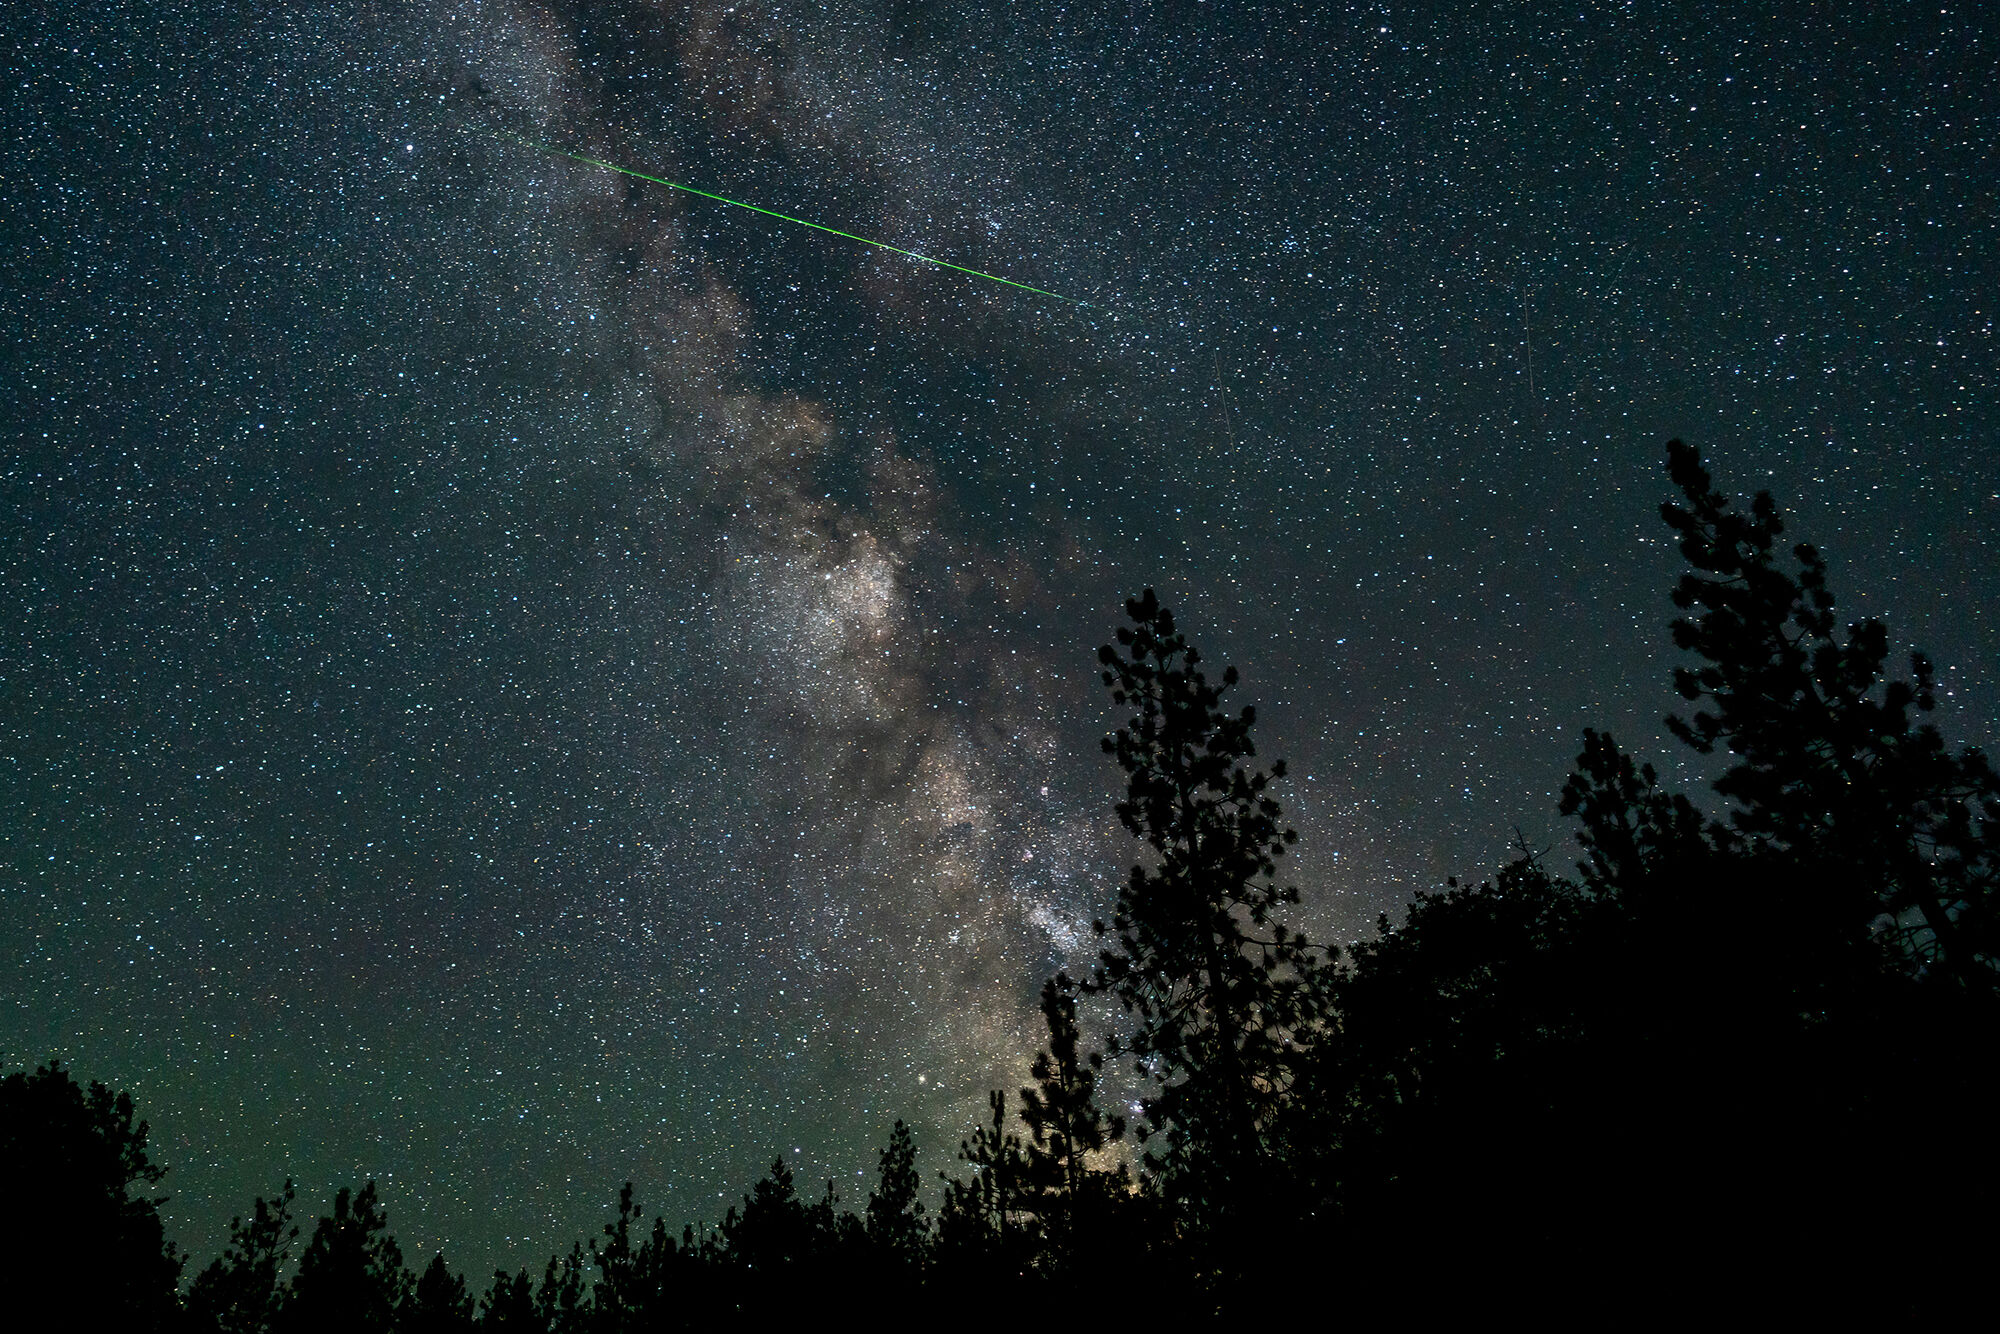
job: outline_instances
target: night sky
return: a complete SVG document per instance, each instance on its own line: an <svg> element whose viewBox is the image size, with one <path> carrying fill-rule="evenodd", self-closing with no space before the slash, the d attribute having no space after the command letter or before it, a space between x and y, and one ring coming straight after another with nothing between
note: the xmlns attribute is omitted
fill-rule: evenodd
<svg viewBox="0 0 2000 1334"><path fill-rule="evenodd" d="M1418 889L1497 867L1515 833L1570 860L1555 797L1585 725L1606 726L1669 770L1664 440L1699 443L1731 489L1769 487L1832 561L1835 591L1940 663L1948 739L2000 740L2000 444L1996 444L1996 37L1976 4L1820 7L1775 20L1746 5L1440 6L855 3L82 5L29 2L0 15L0 1066L61 1059L138 1097L168 1176L170 1232L205 1262L231 1216L294 1175L306 1210L373 1176L407 1254L440 1246L473 1275L541 1259L597 1229L624 1179L669 1220L717 1218L779 1152L858 1202L893 1117L911 1119L933 1177L996 1086L1023 1082L1042 977L1080 962L1126 860L1099 738L1115 720L1092 664L1128 593L1157 586L1210 659L1240 665L1265 756L1286 755L1307 925L1350 940ZM496 134L510 131L1065 294L1078 308L568 161Z"/></svg>

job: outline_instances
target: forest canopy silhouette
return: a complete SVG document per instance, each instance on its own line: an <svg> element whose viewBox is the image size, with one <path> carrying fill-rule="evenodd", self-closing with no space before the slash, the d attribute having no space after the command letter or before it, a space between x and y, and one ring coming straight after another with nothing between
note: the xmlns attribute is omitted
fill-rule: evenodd
<svg viewBox="0 0 2000 1334"><path fill-rule="evenodd" d="M323 1217L301 1218L290 1181L234 1221L224 1254L196 1268L164 1236L163 1177L131 1099L52 1064L0 1078L0 1157L13 1190L4 1249L17 1303L52 1302L91 1327L203 1331L637 1331L820 1314L834 1296L974 1323L1094 1295L1178 1314L1312 1318L1490 1310L1518 1301L1598 1312L1771 1308L1902 1321L1983 1306L1991 1229L1975 1218L1995 1184L2000 779L1977 749L1949 747L1934 724L1936 674L1921 653L1895 669L1882 623L1842 621L1817 549L1791 543L1768 493L1743 506L1717 488L1695 449L1674 441L1667 462L1679 499L1662 507L1686 565L1672 593L1676 737L1720 774L1705 793L1677 792L1609 735L1588 729L1560 800L1583 854L1572 873L1528 846L1481 884L1449 882L1351 946L1307 939L1287 920L1301 896L1281 872L1296 837L1277 801L1285 766L1259 761L1253 709L1228 707L1235 669L1215 675L1151 589L1132 599L1098 667L1124 722L1102 742L1126 780L1114 811L1143 850L1096 930L1098 957L1087 975L1050 977L1039 992L1046 1037L1027 1088L996 1091L948 1180L923 1182L911 1129L895 1122L865 1199L800 1184L783 1156L720 1220L669 1227L623 1188L602 1231L532 1272L460 1275L443 1255L404 1257L373 1181L341 1190ZM1136 1076L1144 1090L1130 1120L1099 1103L1107 1071ZM1091 996L1113 1016L1109 1032L1086 1031Z"/></svg>

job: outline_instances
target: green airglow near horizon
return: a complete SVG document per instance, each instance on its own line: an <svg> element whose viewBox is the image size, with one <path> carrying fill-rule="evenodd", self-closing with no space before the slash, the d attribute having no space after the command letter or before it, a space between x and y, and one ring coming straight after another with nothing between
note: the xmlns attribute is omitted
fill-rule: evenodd
<svg viewBox="0 0 2000 1334"><path fill-rule="evenodd" d="M1090 303L993 274L949 262L872 239L648 174L629 168L507 133L503 137L583 163L806 227L970 276L984 279L1081 307L1090 308Z"/></svg>

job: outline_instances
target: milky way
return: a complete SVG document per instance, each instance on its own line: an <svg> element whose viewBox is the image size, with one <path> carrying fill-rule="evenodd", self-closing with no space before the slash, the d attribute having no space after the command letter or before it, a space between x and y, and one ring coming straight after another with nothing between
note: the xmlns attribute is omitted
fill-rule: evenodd
<svg viewBox="0 0 2000 1334"><path fill-rule="evenodd" d="M1847 603L1939 659L1954 739L2000 734L1996 593L1994 37L1970 6L1839 27L1690 6L1667 19L1601 3L1481 19L1448 7L1138 4L1025 8L895 4L487 4L8 9L6 47L0 620L0 1062L62 1060L134 1093L153 1122L177 1239L204 1257L251 1198L292 1174L313 1209L337 1186L375 1177L408 1253L442 1245L467 1269L534 1262L594 1229L624 1179L670 1219L714 1217L780 1151L856 1196L892 1118L907 1117L940 1168L994 1086L1024 1075L1041 977L1080 962L1123 863L1093 657L1129 592L1156 585L1211 657L1241 665L1266 754L1287 756L1308 925L1350 939L1420 887L1493 868L1516 836L1560 848L1553 794L1587 724L1660 758L1671 553L1656 518L1666 437L1701 443L1728 485L1771 488L1831 557ZM1075 309L551 155L514 133L1089 301Z"/></svg>

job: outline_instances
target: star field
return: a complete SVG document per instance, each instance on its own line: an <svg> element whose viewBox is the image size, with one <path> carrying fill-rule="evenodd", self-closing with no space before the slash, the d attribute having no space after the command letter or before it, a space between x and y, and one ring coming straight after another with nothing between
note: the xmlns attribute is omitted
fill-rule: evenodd
<svg viewBox="0 0 2000 1334"><path fill-rule="evenodd" d="M1157 586L1209 658L1242 668L1265 756L1285 755L1310 928L1342 940L1447 874L1481 876L1515 837L1566 845L1554 798L1587 724L1664 763L1671 550L1657 516L1668 435L1702 445L1725 486L1769 489L1830 558L1843 605L1938 660L1949 738L1991 746L2000 732L1996 591L1994 30L1976 5L1906 7L1853 24L1718 5L1443 7L1130 3L1092 6L434 3L10 9L0 23L7 150L0 206L0 1062L49 1060L132 1091L152 1123L176 1240L205 1259L235 1214L294 1175L305 1207L374 1176L407 1254L442 1245L471 1274L540 1260L595 1229L624 1179L668 1218L716 1218L777 1153L859 1195L891 1119L911 1119L933 1176L998 1086L1025 1075L1040 979L1079 962L1124 865L1093 658L1129 592ZM1080 310L662 189L523 145L506 130L1082 299Z"/></svg>

